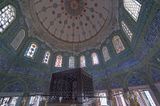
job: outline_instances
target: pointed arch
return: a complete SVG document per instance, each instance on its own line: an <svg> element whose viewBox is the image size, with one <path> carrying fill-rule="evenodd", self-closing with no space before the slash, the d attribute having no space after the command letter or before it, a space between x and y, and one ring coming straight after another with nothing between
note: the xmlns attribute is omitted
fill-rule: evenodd
<svg viewBox="0 0 160 106"><path fill-rule="evenodd" d="M75 57L74 56L70 56L69 59L69 68L75 68Z"/></svg>
<svg viewBox="0 0 160 106"><path fill-rule="evenodd" d="M31 43L29 47L27 49L24 56L30 58L32 58L33 59L36 52L38 48L39 47L35 44L37 43Z"/></svg>
<svg viewBox="0 0 160 106"><path fill-rule="evenodd" d="M125 9L135 21L137 21L139 16L139 13L141 9L141 4L136 0L123 0L123 4Z"/></svg>
<svg viewBox="0 0 160 106"><path fill-rule="evenodd" d="M107 47L104 46L102 49L102 51L104 59L105 62L109 60L110 58L110 57Z"/></svg>
<svg viewBox="0 0 160 106"><path fill-rule="evenodd" d="M57 55L55 65L55 67L62 67L62 65L63 57L61 55Z"/></svg>
<svg viewBox="0 0 160 106"><path fill-rule="evenodd" d="M22 78L19 78L11 80L5 82L5 84L3 84L1 90L0 91L3 92L27 92L29 90L28 85L25 80L21 79Z"/></svg>
<svg viewBox="0 0 160 106"><path fill-rule="evenodd" d="M113 37L112 42L117 54L125 50L125 48L119 36L117 35Z"/></svg>
<svg viewBox="0 0 160 106"><path fill-rule="evenodd" d="M43 63L48 64L49 62L50 56L50 52L48 51L46 51L43 59Z"/></svg>
<svg viewBox="0 0 160 106"><path fill-rule="evenodd" d="M124 32L127 37L130 41L131 43L133 35L133 34L123 20L122 22L121 20L121 25Z"/></svg>
<svg viewBox="0 0 160 106"><path fill-rule="evenodd" d="M86 60L84 55L83 54L80 58L80 66L81 68L86 67Z"/></svg>
<svg viewBox="0 0 160 106"><path fill-rule="evenodd" d="M11 5L8 5L6 6L0 10L0 33L4 32L11 23L15 20L16 16L16 12L15 8Z"/></svg>
<svg viewBox="0 0 160 106"><path fill-rule="evenodd" d="M25 37L25 30L23 29L21 29L17 34L15 38L14 38L10 44L14 49L15 50L17 50L23 41Z"/></svg>
<svg viewBox="0 0 160 106"><path fill-rule="evenodd" d="M94 52L91 54L92 60L92 64L95 65L99 64L99 60L97 55L98 54Z"/></svg>

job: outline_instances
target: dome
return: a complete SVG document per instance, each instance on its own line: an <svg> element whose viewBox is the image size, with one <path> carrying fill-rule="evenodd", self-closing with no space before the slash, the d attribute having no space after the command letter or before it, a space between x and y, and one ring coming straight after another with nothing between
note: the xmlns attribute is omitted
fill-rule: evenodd
<svg viewBox="0 0 160 106"><path fill-rule="evenodd" d="M29 10L26 7L25 11L29 11L29 14L31 17L29 21L31 22L34 27L35 32L37 33L36 35L40 37L43 40L49 43L54 48L60 49L68 51L74 51L78 52L83 51L87 49L97 47L115 30L119 28L118 23L118 18L117 14L118 10L118 4L117 0L108 1L108 0L99 1L93 0L94 1L78 0L61 0L53 0L43 1L35 0L34 3L28 1L30 5L29 6Z"/></svg>

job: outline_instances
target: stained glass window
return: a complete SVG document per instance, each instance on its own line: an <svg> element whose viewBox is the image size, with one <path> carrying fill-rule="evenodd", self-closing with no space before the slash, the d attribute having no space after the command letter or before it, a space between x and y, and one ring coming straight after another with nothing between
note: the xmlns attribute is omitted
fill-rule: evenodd
<svg viewBox="0 0 160 106"><path fill-rule="evenodd" d="M56 58L55 67L62 67L62 61L63 57L60 55L59 54Z"/></svg>
<svg viewBox="0 0 160 106"><path fill-rule="evenodd" d="M114 47L117 53L119 53L125 50L125 48L119 36L114 36L112 40Z"/></svg>
<svg viewBox="0 0 160 106"><path fill-rule="evenodd" d="M124 7L132 17L135 21L137 21L139 16L139 13L141 9L141 5L138 1L137 3L137 0L123 0L124 6Z"/></svg>
<svg viewBox="0 0 160 106"><path fill-rule="evenodd" d="M127 37L131 42L133 35L133 34L128 27L124 22L125 21L121 21L121 25L123 30Z"/></svg>
<svg viewBox="0 0 160 106"><path fill-rule="evenodd" d="M156 106L156 105L149 91L147 90L148 91L144 91L140 94L142 94L143 98L146 98L144 99L146 103L150 106Z"/></svg>
<svg viewBox="0 0 160 106"><path fill-rule="evenodd" d="M23 29L21 29L17 34L16 36L10 44L14 49L15 50L17 50L21 44L25 37L25 30Z"/></svg>
<svg viewBox="0 0 160 106"><path fill-rule="evenodd" d="M99 106L108 106L107 102L107 98L106 93L99 93L100 99L100 103L101 105Z"/></svg>
<svg viewBox="0 0 160 106"><path fill-rule="evenodd" d="M16 13L15 9L12 5L8 5L3 8L2 9L0 12L0 33L2 33L13 21L16 17Z"/></svg>
<svg viewBox="0 0 160 106"><path fill-rule="evenodd" d="M41 101L42 101L42 97L40 96L32 96L30 97L29 106L39 106Z"/></svg>
<svg viewBox="0 0 160 106"><path fill-rule="evenodd" d="M75 68L75 57L71 56L69 58L69 68Z"/></svg>
<svg viewBox="0 0 160 106"><path fill-rule="evenodd" d="M91 56L92 58L92 64L95 65L99 64L99 62L97 54L94 52L94 54L93 52Z"/></svg>
<svg viewBox="0 0 160 106"><path fill-rule="evenodd" d="M36 50L37 52L38 46L34 43L32 43L28 48L25 53L25 56L29 58L33 58L35 54Z"/></svg>
<svg viewBox="0 0 160 106"><path fill-rule="evenodd" d="M48 64L50 57L50 52L48 50L47 53L46 51L43 59L43 63Z"/></svg>
<svg viewBox="0 0 160 106"><path fill-rule="evenodd" d="M10 97L2 97L1 99L0 97L0 102L1 106L8 106L10 101Z"/></svg>
<svg viewBox="0 0 160 106"><path fill-rule="evenodd" d="M81 56L80 59L80 66L81 68L86 67L86 63L85 56Z"/></svg>
<svg viewBox="0 0 160 106"><path fill-rule="evenodd" d="M12 97L10 101L10 102L9 106L16 106L16 104L18 101L18 97ZM2 106L3 106L3 105L2 104Z"/></svg>
<svg viewBox="0 0 160 106"><path fill-rule="evenodd" d="M103 47L102 50L103 55L105 62L109 60L110 58L110 57L107 47Z"/></svg>

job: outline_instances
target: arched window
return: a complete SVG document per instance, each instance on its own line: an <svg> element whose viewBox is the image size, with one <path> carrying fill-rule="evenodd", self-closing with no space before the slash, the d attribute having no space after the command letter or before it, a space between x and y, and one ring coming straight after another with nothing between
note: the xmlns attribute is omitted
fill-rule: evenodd
<svg viewBox="0 0 160 106"><path fill-rule="evenodd" d="M112 40L112 42L117 53L119 53L123 51L124 49L125 51L125 48L119 36L114 36Z"/></svg>
<svg viewBox="0 0 160 106"><path fill-rule="evenodd" d="M107 98L106 93L99 93L100 98L100 102L101 106L108 106L107 102Z"/></svg>
<svg viewBox="0 0 160 106"><path fill-rule="evenodd" d="M21 29L17 34L16 36L10 44L14 49L15 50L17 50L21 44L25 37L25 30L23 29Z"/></svg>
<svg viewBox="0 0 160 106"><path fill-rule="evenodd" d="M123 30L127 37L131 42L133 35L133 34L128 27L124 22L125 21L121 21L121 25Z"/></svg>
<svg viewBox="0 0 160 106"><path fill-rule="evenodd" d="M34 43L32 43L28 48L25 53L25 56L29 58L33 58L35 54L36 50L37 52L38 46Z"/></svg>
<svg viewBox="0 0 160 106"><path fill-rule="evenodd" d="M43 59L43 63L48 64L50 57L50 52L48 51L46 51Z"/></svg>
<svg viewBox="0 0 160 106"><path fill-rule="evenodd" d="M94 52L94 54L93 52L91 56L92 58L92 64L95 65L99 64L99 62L97 54Z"/></svg>
<svg viewBox="0 0 160 106"><path fill-rule="evenodd" d="M0 33L2 33L13 21L16 17L16 13L15 9L12 5L8 5L4 7L0 12Z"/></svg>
<svg viewBox="0 0 160 106"><path fill-rule="evenodd" d="M39 106L40 102L41 102L42 98L41 96L35 95L36 96L31 96L28 104L30 105L28 106Z"/></svg>
<svg viewBox="0 0 160 106"><path fill-rule="evenodd" d="M110 58L110 57L107 47L103 47L102 50L103 55L105 62L109 60Z"/></svg>
<svg viewBox="0 0 160 106"><path fill-rule="evenodd" d="M85 56L81 56L80 59L80 66L81 68L86 67L86 63Z"/></svg>
<svg viewBox="0 0 160 106"><path fill-rule="evenodd" d="M132 17L135 21L137 21L139 16L139 13L141 8L141 4L136 0L123 0L124 6L124 7Z"/></svg>
<svg viewBox="0 0 160 106"><path fill-rule="evenodd" d="M75 57L71 56L69 58L69 68L75 68Z"/></svg>
<svg viewBox="0 0 160 106"><path fill-rule="evenodd" d="M60 55L59 54L56 58L55 67L62 67L62 61L63 57Z"/></svg>

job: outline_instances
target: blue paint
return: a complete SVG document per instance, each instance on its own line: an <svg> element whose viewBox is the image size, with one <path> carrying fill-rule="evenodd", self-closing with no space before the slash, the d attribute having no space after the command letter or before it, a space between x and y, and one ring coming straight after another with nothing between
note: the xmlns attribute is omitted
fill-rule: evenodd
<svg viewBox="0 0 160 106"><path fill-rule="evenodd" d="M159 39L160 29L160 10L159 10L152 21L150 26L149 27L147 31L147 35L145 37L145 41L148 46L152 48L158 40Z"/></svg>

